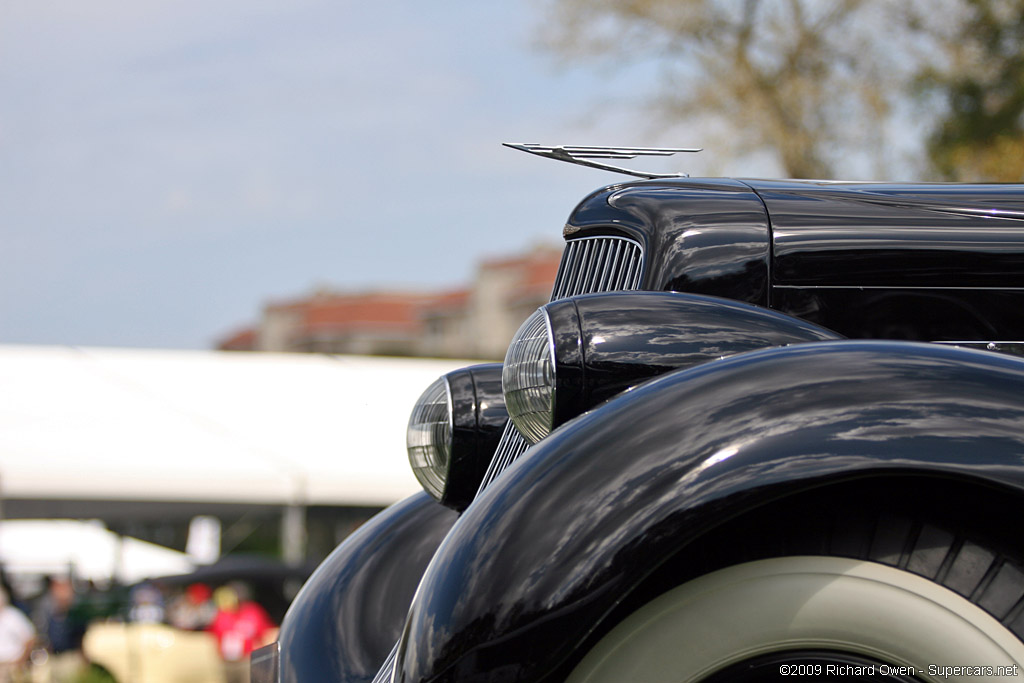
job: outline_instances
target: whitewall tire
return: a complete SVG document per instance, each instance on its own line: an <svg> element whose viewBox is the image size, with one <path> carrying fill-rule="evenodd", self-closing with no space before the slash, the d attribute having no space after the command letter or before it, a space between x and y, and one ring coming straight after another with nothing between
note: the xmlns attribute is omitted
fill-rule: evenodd
<svg viewBox="0 0 1024 683"><path fill-rule="evenodd" d="M816 556L791 556L760 560L728 567L697 578L654 599L621 622L594 646L572 673L568 683L694 683L728 667L768 653L823 650L847 653L893 667L912 667L915 676L924 681L1010 681L1006 674L1016 664L1019 679L1024 681L1024 643L988 613L956 593L921 576L886 565L856 559ZM978 675L979 669L963 670L965 677L940 667L993 666L992 676Z"/></svg>

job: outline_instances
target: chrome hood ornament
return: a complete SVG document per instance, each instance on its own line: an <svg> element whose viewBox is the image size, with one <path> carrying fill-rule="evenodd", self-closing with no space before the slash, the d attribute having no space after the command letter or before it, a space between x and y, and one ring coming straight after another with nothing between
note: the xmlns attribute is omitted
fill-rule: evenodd
<svg viewBox="0 0 1024 683"><path fill-rule="evenodd" d="M688 177L683 173L656 173L633 170L613 165L591 161L588 159L610 159L614 160L631 159L640 156L669 156L679 153L694 153L702 151L702 148L619 147L593 146L572 146L568 145L550 146L531 143L502 143L508 147L540 156L598 169L627 174L636 177L648 179Z"/></svg>

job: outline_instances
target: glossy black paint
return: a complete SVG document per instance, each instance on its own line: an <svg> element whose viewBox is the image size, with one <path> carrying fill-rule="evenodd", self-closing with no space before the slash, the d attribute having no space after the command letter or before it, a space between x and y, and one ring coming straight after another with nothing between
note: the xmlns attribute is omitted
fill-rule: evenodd
<svg viewBox="0 0 1024 683"><path fill-rule="evenodd" d="M618 292L577 296L545 305L552 327L556 362L555 427L629 388L667 372L758 349L806 342L834 340L841 337L823 328L764 308L724 299L680 293Z"/></svg>
<svg viewBox="0 0 1024 683"><path fill-rule="evenodd" d="M748 181L763 199L771 216L774 248L772 301L775 308L829 327L851 337L929 340L1024 339L1024 190L1020 185L824 184L777 181Z"/></svg>
<svg viewBox="0 0 1024 683"><path fill-rule="evenodd" d="M379 513L340 544L308 580L289 608L280 630L280 682L285 683L307 683L311 681L330 681L334 683L370 683L399 637L410 603L423 571L437 547L456 519L457 514L421 492Z"/></svg>
<svg viewBox="0 0 1024 683"><path fill-rule="evenodd" d="M641 243L647 256L641 289L652 291L680 291L718 296L763 306L769 303L769 265L771 250L768 216L759 197L743 182L725 179L682 179L669 181L648 181L611 186L589 196L572 213L565 229L566 237L615 234L631 237Z"/></svg>
<svg viewBox="0 0 1024 683"><path fill-rule="evenodd" d="M779 288L774 291L773 300L777 310L838 331L851 338L886 339L926 341L999 340L1024 340L1024 290L987 290L819 288Z"/></svg>
<svg viewBox="0 0 1024 683"><path fill-rule="evenodd" d="M566 237L624 233L645 246L646 262L642 289L652 291L674 290L718 296L769 307L829 328L846 337L923 340L1024 339L1024 185L984 185L837 183L798 181L680 179L636 182L611 186L589 196L576 208L566 227Z"/></svg>
<svg viewBox="0 0 1024 683"><path fill-rule="evenodd" d="M741 512L754 510L768 501L836 482L916 475L979 483L1024 498L1024 361L998 354L940 346L891 342L838 341L762 350L704 364L658 378L564 425L514 463L459 519L425 574L402 640L398 681L543 681L571 658L589 633L646 577L696 539Z"/></svg>
<svg viewBox="0 0 1024 683"><path fill-rule="evenodd" d="M501 386L501 363L492 363L472 366L454 371L446 375L451 394L453 413L452 451L447 482L441 503L458 511L465 509L472 500L483 478L490 460L497 446L508 418Z"/></svg>
<svg viewBox="0 0 1024 683"><path fill-rule="evenodd" d="M976 288L981 287L1024 287L1024 187L1017 185L983 185L844 183L800 183L789 181L746 181L760 194L771 216L774 247L773 282L775 286L817 286L923 288L936 287Z"/></svg>

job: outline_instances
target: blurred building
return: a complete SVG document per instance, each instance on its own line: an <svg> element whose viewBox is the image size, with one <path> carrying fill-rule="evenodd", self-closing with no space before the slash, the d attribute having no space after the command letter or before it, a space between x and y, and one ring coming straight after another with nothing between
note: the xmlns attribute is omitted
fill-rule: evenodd
<svg viewBox="0 0 1024 683"><path fill-rule="evenodd" d="M266 305L256 337L257 350L403 356L416 355L414 344L421 330L419 312L433 297L428 295L398 292L349 294L320 291L310 297L292 302Z"/></svg>
<svg viewBox="0 0 1024 683"><path fill-rule="evenodd" d="M375 355L499 359L503 357L509 341L524 319L539 306L548 301L561 256L560 247L542 245L515 256L486 260L478 265L471 284L461 289L434 293L380 292L362 293L319 291L310 296L288 302L266 304L258 325L229 335L216 346L222 350L286 351Z"/></svg>

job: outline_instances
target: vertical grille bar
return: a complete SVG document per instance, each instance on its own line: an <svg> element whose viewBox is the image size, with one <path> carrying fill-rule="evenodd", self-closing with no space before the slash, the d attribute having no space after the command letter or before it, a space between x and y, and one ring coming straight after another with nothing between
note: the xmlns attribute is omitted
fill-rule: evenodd
<svg viewBox="0 0 1024 683"><path fill-rule="evenodd" d="M634 275L635 263L630 262L625 270L624 277L622 278L624 282L629 283L633 282Z"/></svg>
<svg viewBox="0 0 1024 683"><path fill-rule="evenodd" d="M582 269L583 255L581 245L577 244L571 244L572 248L567 250L572 256L569 269L566 273L564 279L560 284L559 288L561 291L559 298L563 298L567 296L573 285L574 279Z"/></svg>
<svg viewBox="0 0 1024 683"><path fill-rule="evenodd" d="M613 274L618 266L622 247L622 241L616 241L611 251L610 260L607 265L603 270L602 277L597 287L603 291L614 278Z"/></svg>
<svg viewBox="0 0 1024 683"><path fill-rule="evenodd" d="M642 271L642 260L638 257L634 260L635 272L633 280L626 289L633 290L639 289L641 283Z"/></svg>
<svg viewBox="0 0 1024 683"><path fill-rule="evenodd" d="M565 298L565 293L568 292L570 277L568 273L578 272L580 269L580 252L577 243L571 242L565 245L565 251L562 252L562 261L558 268L558 273L555 277L555 286L551 293L551 301Z"/></svg>
<svg viewBox="0 0 1024 683"><path fill-rule="evenodd" d="M594 255L592 260L593 266L590 270L585 288L589 292L597 291L597 286L604 268L604 264L607 245L606 241L602 240L600 241L593 241L594 251Z"/></svg>
<svg viewBox="0 0 1024 683"><path fill-rule="evenodd" d="M581 243L580 266L577 273L574 274L573 283L570 287L567 294L571 296L584 290L590 264L591 239Z"/></svg>
<svg viewBox="0 0 1024 683"><path fill-rule="evenodd" d="M613 283L618 282L624 272L627 265L627 257L630 245L626 244L620 242L617 246L617 250L616 259L608 273L609 278L606 286L610 286Z"/></svg>

